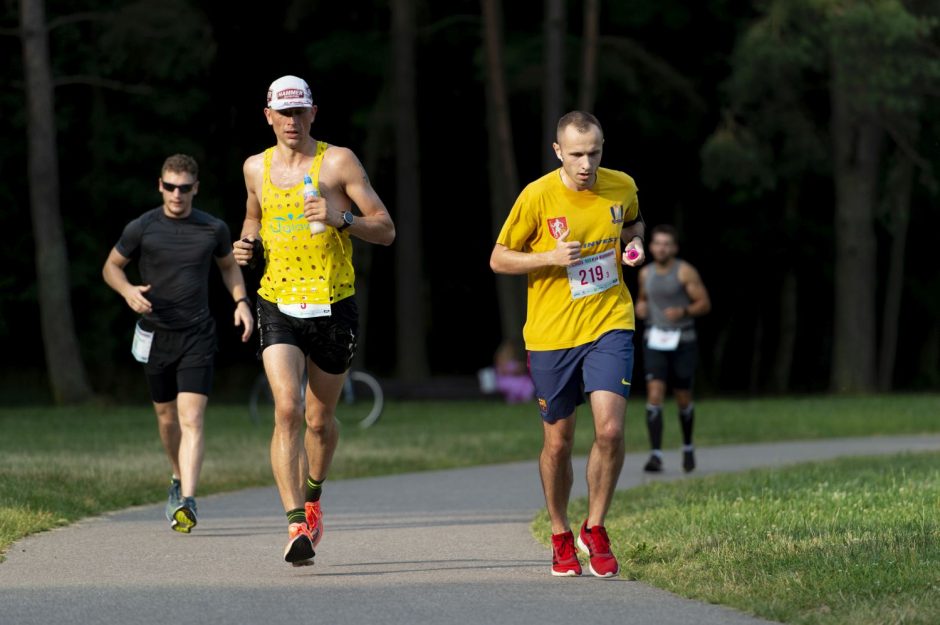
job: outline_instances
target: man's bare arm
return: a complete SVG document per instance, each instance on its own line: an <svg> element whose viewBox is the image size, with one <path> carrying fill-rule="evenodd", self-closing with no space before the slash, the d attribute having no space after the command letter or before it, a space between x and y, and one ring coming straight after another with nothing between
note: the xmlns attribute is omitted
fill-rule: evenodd
<svg viewBox="0 0 940 625"><path fill-rule="evenodd" d="M697 270L687 262L683 262L679 269L678 277L691 301L685 310L686 315L692 317L697 317L707 314L711 309L710 297L705 287Z"/></svg>
<svg viewBox="0 0 940 625"><path fill-rule="evenodd" d="M338 171L344 192L359 209L362 214L356 217L353 224L346 230L349 234L371 243L389 245L394 241L396 234L394 223L384 203L372 186L364 167L354 153L348 149L335 147L330 162ZM331 214L328 222L335 227L343 226L342 212L335 211L335 215Z"/></svg>
<svg viewBox="0 0 940 625"><path fill-rule="evenodd" d="M495 273L502 274L517 275L526 274L539 269L556 266L561 267L567 267L580 259L581 242L575 241L566 241L570 231L566 230L558 237L555 249L544 252L523 252L510 249L504 245L497 243L491 253L490 266Z"/></svg>
<svg viewBox="0 0 940 625"><path fill-rule="evenodd" d="M248 158L245 162L243 168L247 196L246 203L246 214L239 239L233 243L233 250L234 258L238 265L245 266L251 263L255 247L251 241L260 239L261 217L260 188L259 184L263 175L263 156L259 154Z"/></svg>
<svg viewBox="0 0 940 625"><path fill-rule="evenodd" d="M151 302L143 295L151 289L150 285L134 285L128 280L124 269L130 260L118 252L116 248L112 248L102 270L104 281L114 290L123 297L130 308L136 312L142 314L152 312Z"/></svg>
<svg viewBox="0 0 940 625"><path fill-rule="evenodd" d="M650 270L648 266L644 266L640 271L638 275L638 293L634 308L636 317L642 319L646 319L648 315L648 296L645 288L645 284L647 273Z"/></svg>

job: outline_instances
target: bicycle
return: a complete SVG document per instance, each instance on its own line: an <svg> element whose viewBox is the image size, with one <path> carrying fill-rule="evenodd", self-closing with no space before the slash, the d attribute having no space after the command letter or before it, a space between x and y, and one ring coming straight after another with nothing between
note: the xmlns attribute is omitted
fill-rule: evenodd
<svg viewBox="0 0 940 625"><path fill-rule="evenodd" d="M336 418L342 425L356 425L363 430L377 423L382 414L384 406L384 395L381 385L375 377L364 371L350 370L345 380L342 393L336 408ZM252 422L257 425L261 420L261 414L273 414L274 401L266 375L263 371L253 383L249 398L249 411ZM307 378L305 373L301 387L301 400L304 401L307 384Z"/></svg>

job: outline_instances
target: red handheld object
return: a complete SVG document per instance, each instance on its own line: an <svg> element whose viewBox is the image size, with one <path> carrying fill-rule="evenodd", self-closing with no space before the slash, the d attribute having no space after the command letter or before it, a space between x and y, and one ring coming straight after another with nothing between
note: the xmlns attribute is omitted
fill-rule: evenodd
<svg viewBox="0 0 940 625"><path fill-rule="evenodd" d="M628 260L634 260L638 258L639 256L639 252L635 249L631 249L627 251L626 255Z"/></svg>

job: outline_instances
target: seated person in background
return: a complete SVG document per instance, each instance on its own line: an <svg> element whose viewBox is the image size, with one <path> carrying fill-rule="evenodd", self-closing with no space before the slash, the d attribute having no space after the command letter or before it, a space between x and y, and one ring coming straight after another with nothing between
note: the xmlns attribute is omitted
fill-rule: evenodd
<svg viewBox="0 0 940 625"><path fill-rule="evenodd" d="M530 402L534 397L534 385L528 373L525 362L519 357L517 348L513 340L505 340L496 351L495 358L496 389L503 394L508 404Z"/></svg>

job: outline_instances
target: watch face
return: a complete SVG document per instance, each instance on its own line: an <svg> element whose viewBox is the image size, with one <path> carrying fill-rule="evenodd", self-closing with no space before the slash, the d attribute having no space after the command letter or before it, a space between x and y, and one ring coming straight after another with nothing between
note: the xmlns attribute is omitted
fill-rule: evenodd
<svg viewBox="0 0 940 625"><path fill-rule="evenodd" d="M346 211L343 215L344 220L347 225L352 225L354 220L354 216L352 212Z"/></svg>

